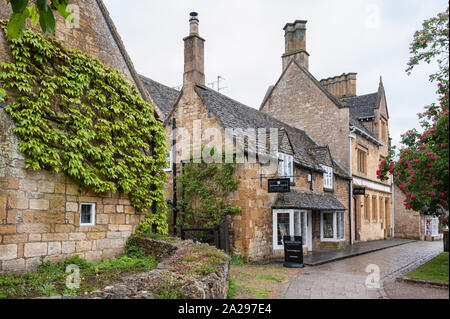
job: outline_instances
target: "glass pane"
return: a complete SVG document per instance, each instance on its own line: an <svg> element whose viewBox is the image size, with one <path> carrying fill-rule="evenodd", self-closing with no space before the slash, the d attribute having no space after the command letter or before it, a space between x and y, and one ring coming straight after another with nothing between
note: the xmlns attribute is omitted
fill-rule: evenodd
<svg viewBox="0 0 450 319"><path fill-rule="evenodd" d="M337 235L338 239L344 239L345 237L345 228L344 213L340 212L338 213L337 214L337 230L338 234Z"/></svg>
<svg viewBox="0 0 450 319"><path fill-rule="evenodd" d="M280 162L279 163L279 175L280 177L284 176L284 167L283 154L280 154L279 157Z"/></svg>
<svg viewBox="0 0 450 319"><path fill-rule="evenodd" d="M294 214L294 236L302 236L301 212L295 211Z"/></svg>
<svg viewBox="0 0 450 319"><path fill-rule="evenodd" d="M302 233L303 235L302 240L302 244L305 245L307 244L307 214L308 213L304 212L301 214L302 218Z"/></svg>
<svg viewBox="0 0 450 319"><path fill-rule="evenodd" d="M323 213L322 217L323 219L323 238L331 239L334 237L333 222L333 213Z"/></svg>
<svg viewBox="0 0 450 319"><path fill-rule="evenodd" d="M90 224L92 221L92 207L93 206L89 205L82 204L81 209L81 223L84 224Z"/></svg>
<svg viewBox="0 0 450 319"><path fill-rule="evenodd" d="M277 216L277 244L279 245L283 245L283 236L287 236L290 235L290 222L289 213L278 213Z"/></svg>

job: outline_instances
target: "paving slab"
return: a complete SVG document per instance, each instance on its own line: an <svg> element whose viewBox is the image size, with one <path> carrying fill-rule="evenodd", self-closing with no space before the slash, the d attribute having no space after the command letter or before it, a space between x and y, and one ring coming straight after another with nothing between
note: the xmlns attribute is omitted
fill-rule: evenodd
<svg viewBox="0 0 450 319"><path fill-rule="evenodd" d="M310 266L315 266L327 263L357 256L364 254L373 252L388 248L397 246L409 243L415 242L415 240L403 239L387 239L385 240L379 240L367 242L354 243L354 244L347 247L345 249L332 251L322 252L309 252L308 256L304 256L304 264Z"/></svg>

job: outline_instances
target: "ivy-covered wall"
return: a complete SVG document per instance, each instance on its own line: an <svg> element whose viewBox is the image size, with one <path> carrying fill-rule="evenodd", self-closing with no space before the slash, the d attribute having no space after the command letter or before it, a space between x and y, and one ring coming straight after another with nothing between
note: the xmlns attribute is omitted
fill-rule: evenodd
<svg viewBox="0 0 450 319"><path fill-rule="evenodd" d="M64 20L58 18L56 38L62 41L62 45L55 41L44 41L36 35L28 36L27 45L8 43L0 30L0 61L3 65L2 84L8 94L8 108L0 110L0 271L34 270L41 256L54 261L76 254L90 260L108 258L121 251L127 238L145 218L148 208L154 203L161 203L155 215L149 215L160 231L166 230L164 193L159 186L163 181L162 167L165 153L164 132L153 116L153 110L126 81L131 81L131 86L138 86L133 77L134 70L113 26L102 11L97 0L72 1L80 7L79 28L66 28ZM81 202L96 203L96 226L79 227ZM4 2L0 2L0 18L7 18L10 9ZM124 164L120 173L120 165L111 161L130 160L135 165ZM110 161L111 167L98 167L100 161ZM122 147L130 151L120 154L111 151ZM93 129L103 123L106 131ZM136 178L126 176L126 169ZM102 181L96 186L91 182L95 180ZM137 130L126 125L139 126ZM95 86L104 92L95 91ZM122 135L122 144L117 143ZM145 191L140 187L150 186ZM20 46L26 50L17 50ZM102 139L111 139L106 143Z"/></svg>

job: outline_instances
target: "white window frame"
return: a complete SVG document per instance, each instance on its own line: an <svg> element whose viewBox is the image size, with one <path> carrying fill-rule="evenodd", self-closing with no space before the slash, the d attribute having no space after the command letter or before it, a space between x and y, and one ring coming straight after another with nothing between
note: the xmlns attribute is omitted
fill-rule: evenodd
<svg viewBox="0 0 450 319"><path fill-rule="evenodd" d="M279 152L278 151L279 166L278 164L279 171L278 173L279 177L284 177L289 178L292 183L294 180L293 174L294 168L293 169L294 165L293 157L294 156Z"/></svg>
<svg viewBox="0 0 450 319"><path fill-rule="evenodd" d="M323 175L323 184L325 189L329 189L332 190L333 188L333 168L325 165L321 165L322 169L325 171Z"/></svg>
<svg viewBox="0 0 450 319"><path fill-rule="evenodd" d="M278 213L282 213L289 214L289 235L294 237L294 213L298 211L301 215L305 214L304 220L306 223L306 234L303 234L303 227L300 228L302 239L305 238L305 243L302 247L308 247L309 242L311 239L309 236L308 219L311 218L309 214L308 216L308 211L304 210L292 209L273 209L273 250L283 250L284 246L278 244L278 236L277 231L278 231L277 227L278 223Z"/></svg>
<svg viewBox="0 0 450 319"><path fill-rule="evenodd" d="M169 172L172 171L172 165L173 167L172 158L172 151L171 151L166 154L166 159L168 159L169 165L168 167L164 167L163 169L165 172Z"/></svg>
<svg viewBox="0 0 450 319"><path fill-rule="evenodd" d="M94 203L80 203L80 226L94 226L95 224L96 208L96 204ZM91 219L91 223L83 223L81 222L82 218L82 207L83 205L87 205L91 206L91 215L92 213Z"/></svg>
<svg viewBox="0 0 450 319"><path fill-rule="evenodd" d="M320 237L322 242L338 242L345 241L345 231L346 227L345 212L343 211L323 211L319 213L321 214L320 218ZM333 238L324 238L323 233L323 215L326 213L332 213L333 215ZM342 214L343 218L342 218L344 223L343 232L343 238L338 238L337 233L337 222L338 214Z"/></svg>

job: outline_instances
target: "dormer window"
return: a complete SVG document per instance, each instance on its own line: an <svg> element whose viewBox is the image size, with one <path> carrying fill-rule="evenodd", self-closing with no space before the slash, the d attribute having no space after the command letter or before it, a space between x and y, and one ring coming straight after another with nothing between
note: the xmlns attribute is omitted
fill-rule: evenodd
<svg viewBox="0 0 450 319"><path fill-rule="evenodd" d="M293 175L293 156L291 155L286 154L282 153L278 153L279 163L279 177L289 177L291 182L295 181L294 180Z"/></svg>
<svg viewBox="0 0 450 319"><path fill-rule="evenodd" d="M333 189L333 168L325 165L321 165L321 166L324 171L323 179L324 181L324 188L327 189Z"/></svg>

